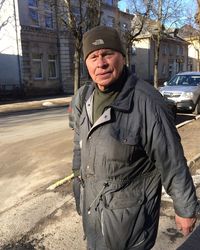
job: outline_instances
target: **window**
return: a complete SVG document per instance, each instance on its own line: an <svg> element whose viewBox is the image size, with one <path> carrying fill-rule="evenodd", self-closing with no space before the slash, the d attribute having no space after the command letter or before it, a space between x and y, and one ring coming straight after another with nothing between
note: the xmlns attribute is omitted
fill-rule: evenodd
<svg viewBox="0 0 200 250"><path fill-rule="evenodd" d="M180 60L176 60L176 73L183 71L183 64Z"/></svg>
<svg viewBox="0 0 200 250"><path fill-rule="evenodd" d="M54 55L49 55L48 58L48 77L51 79L57 78L57 73L56 60L56 56Z"/></svg>
<svg viewBox="0 0 200 250"><path fill-rule="evenodd" d="M165 75L166 73L166 66L167 65L163 64L162 69L162 75Z"/></svg>
<svg viewBox="0 0 200 250"><path fill-rule="evenodd" d="M39 26L39 22L38 7L38 1L36 0L28 0L29 10L29 15L31 19L31 25L34 26Z"/></svg>
<svg viewBox="0 0 200 250"><path fill-rule="evenodd" d="M104 3L112 6L113 4L113 0L104 0Z"/></svg>
<svg viewBox="0 0 200 250"><path fill-rule="evenodd" d="M169 45L169 54L172 55L173 55L173 49L172 45Z"/></svg>
<svg viewBox="0 0 200 250"><path fill-rule="evenodd" d="M74 17L75 15L76 20L80 22L81 21L80 12L80 8L76 7L77 6L73 6L71 7Z"/></svg>
<svg viewBox="0 0 200 250"><path fill-rule="evenodd" d="M87 77L88 76L88 72L85 64L82 59L80 62L80 71L81 77Z"/></svg>
<svg viewBox="0 0 200 250"><path fill-rule="evenodd" d="M128 24L126 23L122 23L122 25L121 26L123 31L126 31L128 28Z"/></svg>
<svg viewBox="0 0 200 250"><path fill-rule="evenodd" d="M180 46L180 55L183 55L183 48L184 47Z"/></svg>
<svg viewBox="0 0 200 250"><path fill-rule="evenodd" d="M132 55L136 55L136 48L134 44L133 45L131 48L131 53Z"/></svg>
<svg viewBox="0 0 200 250"><path fill-rule="evenodd" d="M110 27L114 27L115 20L114 17L108 16L107 19L107 24L106 25Z"/></svg>
<svg viewBox="0 0 200 250"><path fill-rule="evenodd" d="M30 6L34 7L38 7L38 1L36 0L28 0L28 4L30 8Z"/></svg>
<svg viewBox="0 0 200 250"><path fill-rule="evenodd" d="M164 44L162 49L162 53L163 55L167 55L168 49L167 45L165 44Z"/></svg>
<svg viewBox="0 0 200 250"><path fill-rule="evenodd" d="M43 75L42 62L42 54L34 53L32 55L33 74L33 78L36 80L38 80L43 79Z"/></svg>
<svg viewBox="0 0 200 250"><path fill-rule="evenodd" d="M45 27L51 29L53 29L53 14L52 9L49 2L47 1L44 2L45 16Z"/></svg>
<svg viewBox="0 0 200 250"><path fill-rule="evenodd" d="M177 55L181 55L181 50L179 45L177 45Z"/></svg>
<svg viewBox="0 0 200 250"><path fill-rule="evenodd" d="M48 13L50 14L45 13L45 27L48 28L53 29L53 20L52 13Z"/></svg>

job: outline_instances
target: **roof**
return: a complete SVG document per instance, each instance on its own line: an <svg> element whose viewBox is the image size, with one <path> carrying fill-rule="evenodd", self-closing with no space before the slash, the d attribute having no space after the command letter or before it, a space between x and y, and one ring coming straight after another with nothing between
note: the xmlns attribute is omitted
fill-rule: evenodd
<svg viewBox="0 0 200 250"><path fill-rule="evenodd" d="M178 35L183 38L194 37L194 36L198 36L200 35L200 31L191 26L192 25L187 24L185 25L178 30Z"/></svg>

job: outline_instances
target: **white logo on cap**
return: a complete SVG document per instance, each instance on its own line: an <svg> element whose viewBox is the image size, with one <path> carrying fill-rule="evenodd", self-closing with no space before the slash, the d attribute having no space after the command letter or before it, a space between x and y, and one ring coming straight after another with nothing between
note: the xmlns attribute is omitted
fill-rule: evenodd
<svg viewBox="0 0 200 250"><path fill-rule="evenodd" d="M104 44L104 41L101 39L97 39L96 41L91 44L95 45L99 45Z"/></svg>

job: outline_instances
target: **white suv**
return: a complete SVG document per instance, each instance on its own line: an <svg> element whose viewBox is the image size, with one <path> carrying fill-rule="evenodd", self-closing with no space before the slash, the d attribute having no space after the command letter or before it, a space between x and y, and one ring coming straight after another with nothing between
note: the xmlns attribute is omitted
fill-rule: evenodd
<svg viewBox="0 0 200 250"><path fill-rule="evenodd" d="M159 89L160 93L165 97L170 100L173 100L176 104L177 110L187 110L192 111L196 114L200 114L200 72L183 72L177 74L168 81L164 83L164 86Z"/></svg>

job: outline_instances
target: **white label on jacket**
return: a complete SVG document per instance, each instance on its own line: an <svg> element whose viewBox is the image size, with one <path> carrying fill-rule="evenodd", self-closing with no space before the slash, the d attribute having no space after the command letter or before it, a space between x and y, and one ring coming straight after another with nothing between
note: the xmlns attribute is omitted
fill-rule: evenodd
<svg viewBox="0 0 200 250"><path fill-rule="evenodd" d="M81 139L79 143L80 147L81 149L82 147L82 141Z"/></svg>

